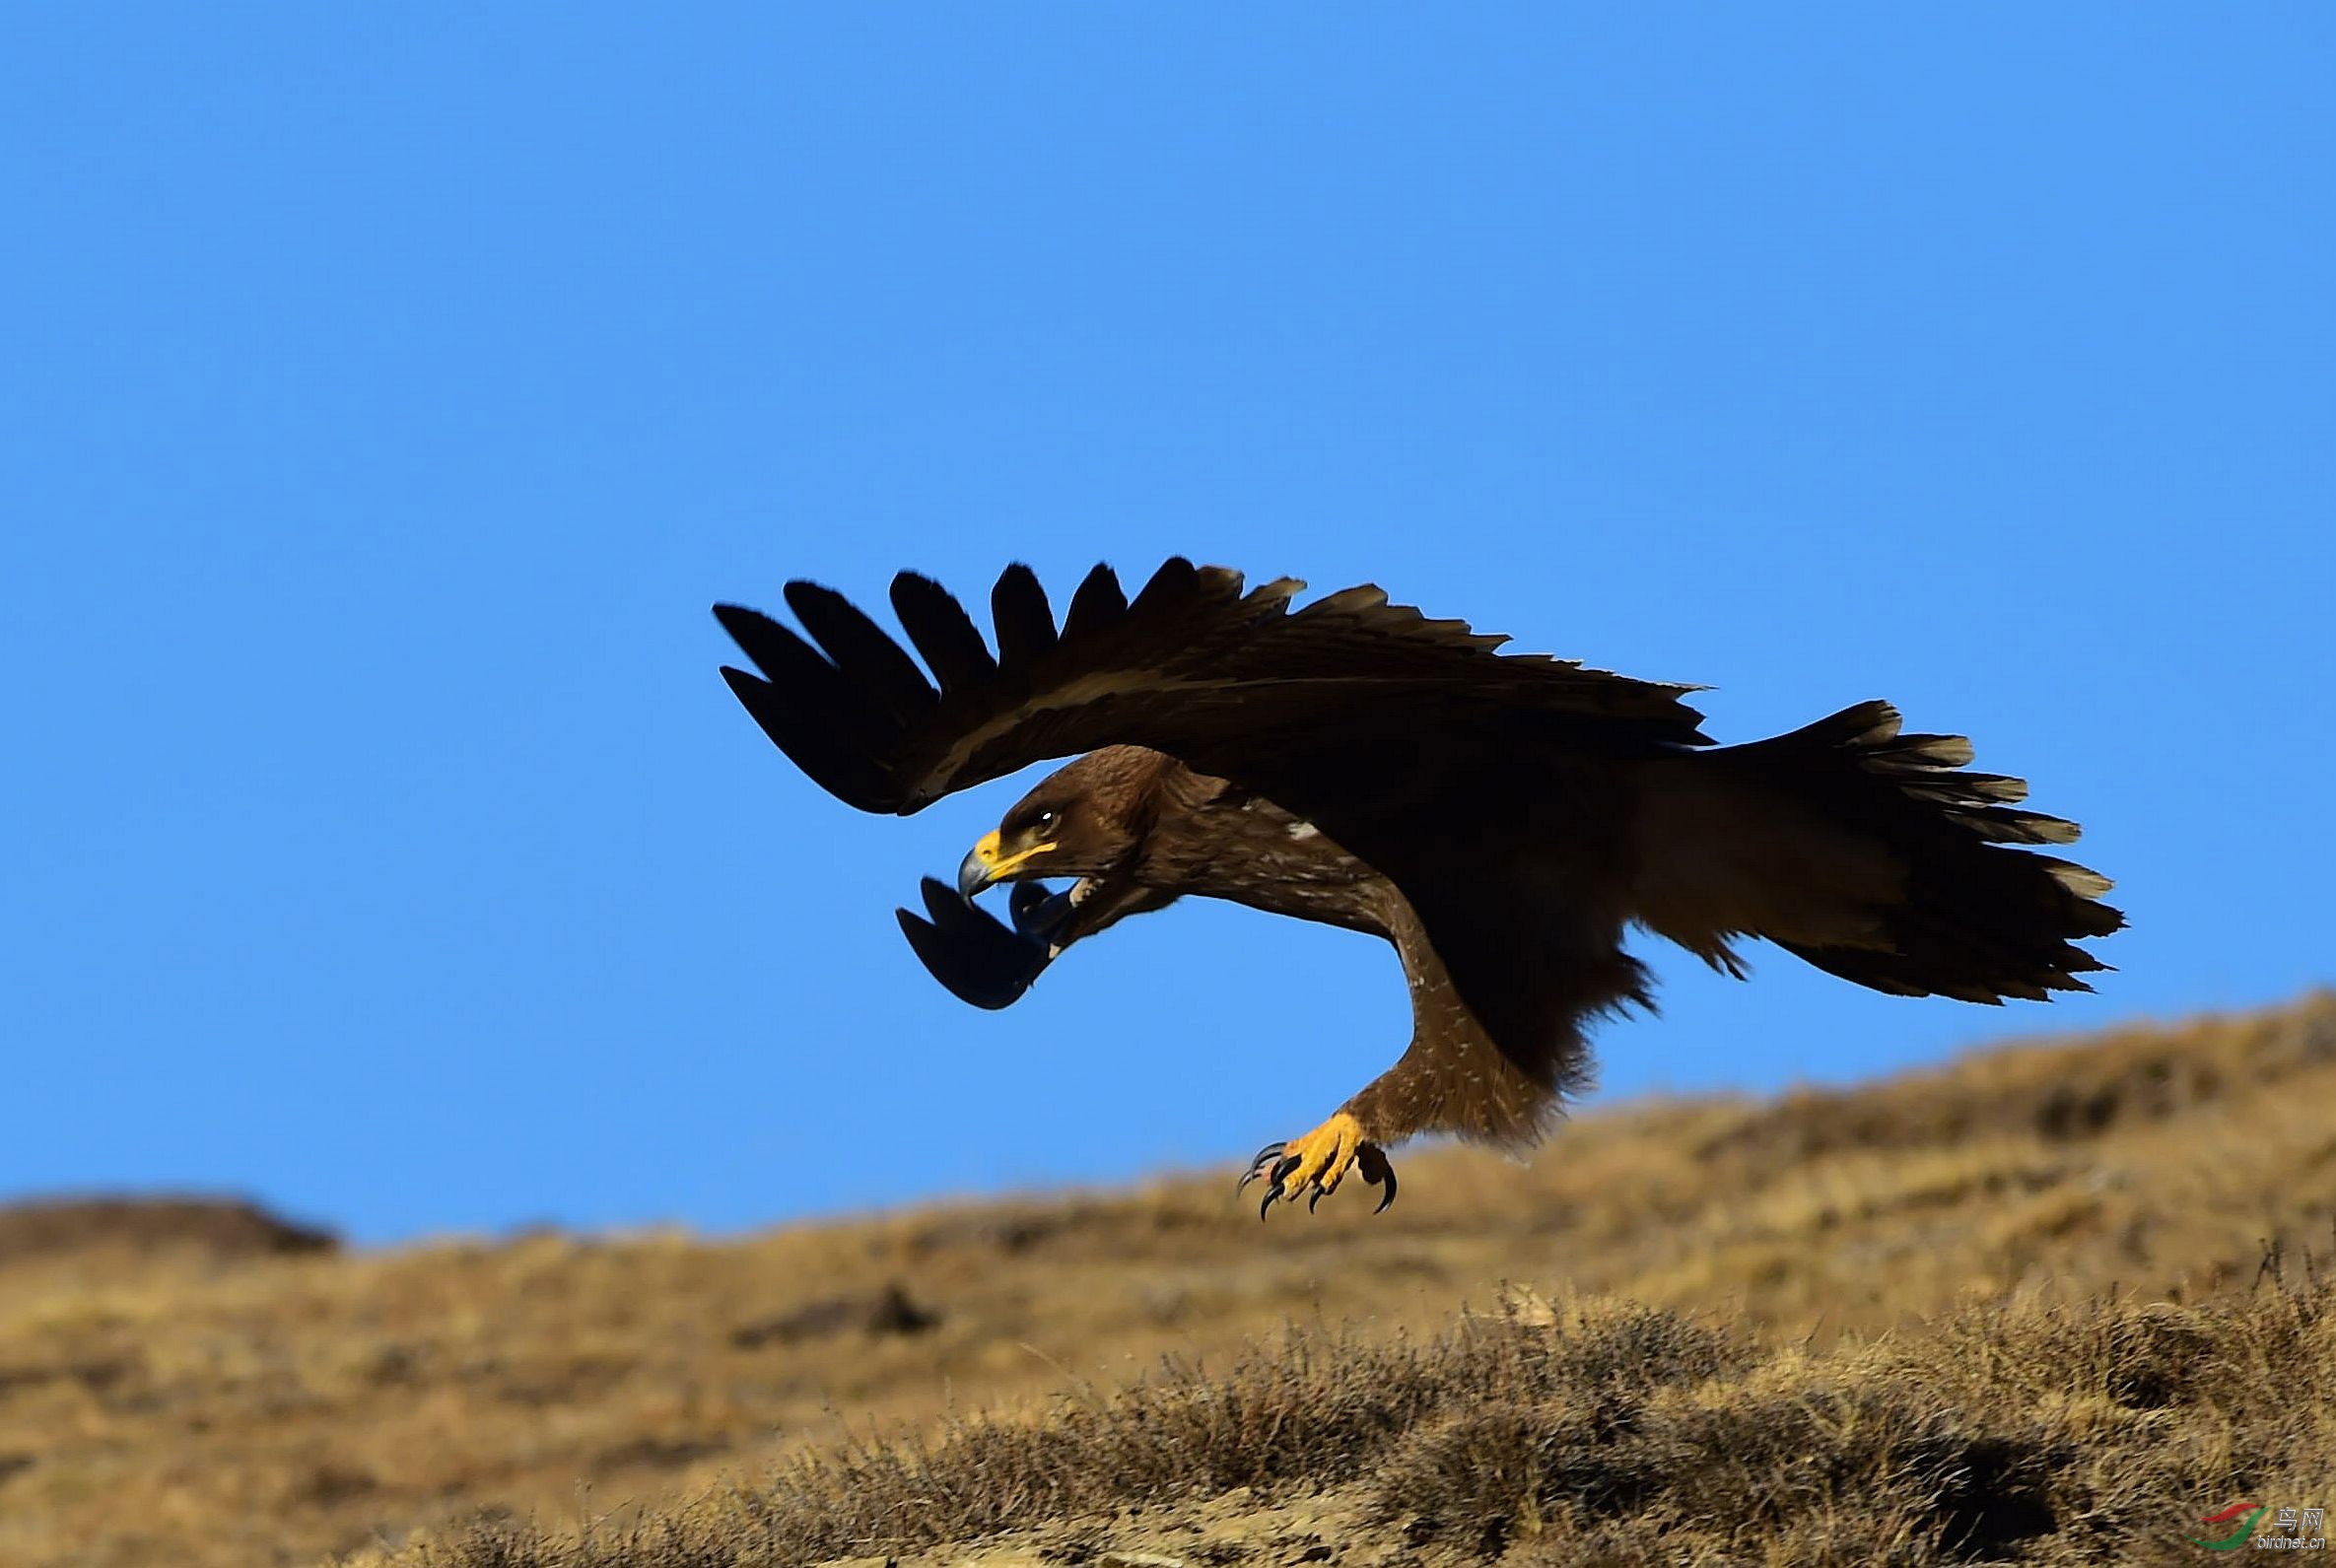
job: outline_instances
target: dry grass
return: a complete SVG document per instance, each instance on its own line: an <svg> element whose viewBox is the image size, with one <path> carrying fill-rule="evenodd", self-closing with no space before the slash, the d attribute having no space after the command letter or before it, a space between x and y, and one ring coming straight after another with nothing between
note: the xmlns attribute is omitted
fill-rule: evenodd
<svg viewBox="0 0 2336 1568"><path fill-rule="evenodd" d="M2336 1000L2322 995L2282 1011L2009 1051L1850 1092L1640 1107L1583 1119L1528 1169L1458 1150L1413 1155L1398 1207L1374 1220L1341 1194L1314 1218L1261 1229L1218 1173L1120 1195L946 1207L713 1244L667 1235L588 1240L557 1235L352 1256L123 1239L0 1252L0 1562L28 1565L254 1564L344 1552L446 1565L790 1562L1025 1533L975 1550L999 1563L1152 1549L1194 1563L1504 1554L1507 1561L1926 1561L2002 1551L2049 1562L2130 1557L2245 1491L2336 1506L2323 1293L2292 1267L2287 1285L2253 1285L2265 1238L2326 1238L2336 1204ZM1500 1281L1530 1281L1564 1306L1545 1312ZM1527 1305L1456 1322L1461 1300Z"/></svg>
<svg viewBox="0 0 2336 1568"><path fill-rule="evenodd" d="M409 1568L713 1568L908 1554L969 1541L976 1561L1216 1563L1268 1560L1295 1518L1340 1523L1330 1556L1351 1563L1438 1560L1618 1564L2133 1562L2189 1551L2180 1534L2200 1515L2234 1496L2325 1499L2336 1470L2336 1283L2310 1276L2191 1308L2130 1304L1966 1308L1920 1332L1814 1355L1631 1303L1596 1299L1554 1310L1529 1296L1416 1345L1298 1331L1213 1376L1186 1368L1037 1420L965 1420L937 1439L847 1448L799 1459L763 1485L717 1495L662 1517L562 1536L497 1523L409 1554Z"/></svg>

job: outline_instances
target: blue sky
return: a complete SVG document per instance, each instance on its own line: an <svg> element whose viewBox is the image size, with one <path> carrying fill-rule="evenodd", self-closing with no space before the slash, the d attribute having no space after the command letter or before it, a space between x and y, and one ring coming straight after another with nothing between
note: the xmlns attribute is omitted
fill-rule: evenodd
<svg viewBox="0 0 2336 1568"><path fill-rule="evenodd" d="M2331 978L2330 463L2336 289L2329 10L2094 7L231 7L18 6L0 61L0 579L9 740L0 781L0 1192L155 1185L241 1190L373 1240L535 1221L743 1226L804 1212L1218 1163L1311 1125L1399 1052L1408 1026L1393 956L1349 934L1190 904L1084 947L1009 1012L976 1014L925 980L890 916L1011 802L1006 783L902 822L855 815L790 770L722 690L713 599L766 603L805 575L873 601L901 566L978 593L1010 558L1064 583L1099 557L1138 576L1170 552L1396 597L1633 674L1706 682L1713 732L1748 739L1882 695L2080 819L2133 919L2096 999L1999 1011L1867 994L1765 950L1748 987L1665 954L1666 1016L1603 1029L1604 1095L1857 1078L1996 1038L2275 1000Z"/></svg>

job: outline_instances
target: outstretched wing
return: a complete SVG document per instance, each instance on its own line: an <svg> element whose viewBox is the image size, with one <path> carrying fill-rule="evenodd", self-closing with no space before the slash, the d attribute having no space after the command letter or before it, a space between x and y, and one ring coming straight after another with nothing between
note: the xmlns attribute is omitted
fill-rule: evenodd
<svg viewBox="0 0 2336 1568"><path fill-rule="evenodd" d="M942 796L1038 762L1120 742L1148 746L1263 793L1354 841L1371 837L1342 805L1360 793L1348 776L1357 763L1378 764L1382 798L1387 771L1467 740L1472 751L1500 745L1485 726L1526 727L1601 750L1706 745L1697 714L1679 700L1690 687L1637 681L1547 656L1496 653L1504 638L1475 634L1464 622L1428 620L1370 586L1353 587L1293 610L1294 579L1245 591L1239 573L1171 559L1131 601L1108 567L1097 567L1080 585L1060 628L1034 573L1010 566L992 590L995 651L957 601L929 579L904 573L892 580L892 606L930 674L872 620L832 589L798 579L785 593L808 638L754 610L723 604L715 611L760 673L724 667L724 679L772 739L820 785L859 809L911 814Z"/></svg>

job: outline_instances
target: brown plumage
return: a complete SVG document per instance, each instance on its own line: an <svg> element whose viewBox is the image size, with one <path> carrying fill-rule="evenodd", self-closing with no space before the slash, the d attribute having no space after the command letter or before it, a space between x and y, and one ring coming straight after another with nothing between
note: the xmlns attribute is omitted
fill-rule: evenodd
<svg viewBox="0 0 2336 1568"><path fill-rule="evenodd" d="M1061 896L1016 889L1017 935L928 883L927 920L903 914L903 925L933 972L971 1000L1002 1006L1066 945L1191 893L1385 936L1403 959L1414 1012L1410 1049L1312 1134L1268 1148L1251 1169L1274 1199L1320 1198L1352 1168L1395 1191L1384 1147L1422 1130L1530 1146L1586 1073L1585 1021L1647 995L1645 971L1622 947L1626 926L1638 922L1737 974L1736 942L1763 936L1824 970L1882 990L1989 1002L2086 988L2079 975L2105 967L2072 943L2118 928L2103 877L2027 847L2074 841L2075 825L2019 809L2020 781L1963 771L1972 751L1960 737L1903 734L1889 705L1866 702L1793 733L1739 747L1713 748L1681 687L1634 680L1546 656L1497 653L1501 642L1351 588L1293 610L1294 580L1244 591L1239 575L1172 560L1130 602L1104 567L1084 579L1060 629L1029 569L1009 567L993 591L996 653L939 586L905 573L893 582L894 610L932 674L832 589L794 581L786 596L812 641L754 611L723 605L716 612L761 672L722 671L743 705L809 777L852 805L902 814L1048 756L1088 753L1039 784L966 860L960 890L1049 876L1074 879Z"/></svg>

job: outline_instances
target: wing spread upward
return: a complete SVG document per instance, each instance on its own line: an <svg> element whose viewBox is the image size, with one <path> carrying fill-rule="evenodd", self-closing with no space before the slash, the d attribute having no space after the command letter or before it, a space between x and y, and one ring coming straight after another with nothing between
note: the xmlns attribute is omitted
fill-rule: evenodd
<svg viewBox="0 0 2336 1568"><path fill-rule="evenodd" d="M1326 812L1359 841L1372 836L1339 807L1358 791L1349 773L1357 764L1399 763L1469 737L1475 749L1499 745L1488 724L1613 752L1704 745L1699 716L1680 700L1692 687L1637 681L1553 657L1495 652L1504 640L1390 603L1377 587L1353 587L1292 610L1300 582L1282 579L1245 592L1239 573L1170 559L1131 601L1108 567L1097 567L1080 584L1060 627L1033 572L1010 566L992 590L995 651L957 601L931 580L907 573L893 579L891 603L925 666L834 589L798 579L785 593L806 637L756 611L724 604L716 613L760 672L724 667L725 680L775 743L830 793L862 810L910 814L945 795L1041 761L1122 742L1147 746L1248 786L1332 828Z"/></svg>

